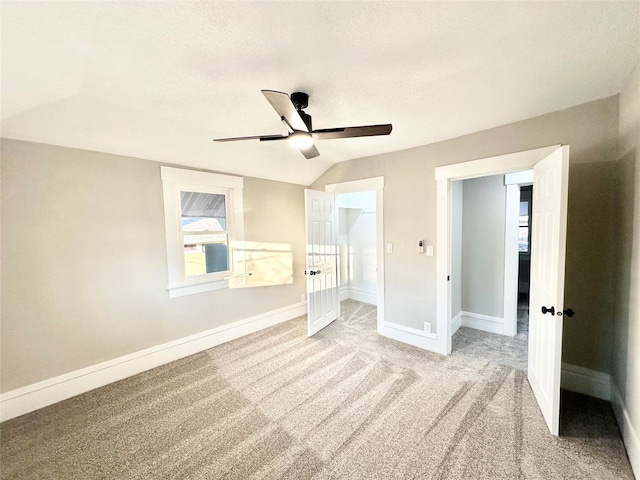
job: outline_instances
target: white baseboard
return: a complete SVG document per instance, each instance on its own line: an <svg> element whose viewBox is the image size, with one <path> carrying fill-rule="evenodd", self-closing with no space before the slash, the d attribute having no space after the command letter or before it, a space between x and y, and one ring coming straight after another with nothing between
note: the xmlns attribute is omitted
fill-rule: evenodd
<svg viewBox="0 0 640 480"><path fill-rule="evenodd" d="M295 304L252 317L177 340L163 344L55 377L7 392L0 395L0 421L4 421L36 410L86 392L188 356L306 314L306 301Z"/></svg>
<svg viewBox="0 0 640 480"><path fill-rule="evenodd" d="M609 401L611 400L611 380L610 375L582 367L569 364L563 362L561 373L561 388L572 391L584 394L597 398Z"/></svg>
<svg viewBox="0 0 640 480"><path fill-rule="evenodd" d="M467 327L503 335L506 335L505 324L503 318L496 317L464 311L460 312L461 318L461 325Z"/></svg>
<svg viewBox="0 0 640 480"><path fill-rule="evenodd" d="M341 287L339 297L341 301L348 299L352 299L361 302L373 305L377 305L377 292L373 292L355 287L348 287Z"/></svg>
<svg viewBox="0 0 640 480"><path fill-rule="evenodd" d="M451 335L455 334L462 325L462 313L464 312L460 311L451 321Z"/></svg>
<svg viewBox="0 0 640 480"><path fill-rule="evenodd" d="M350 296L350 292L348 288L349 287L340 287L339 296L340 301L342 301L351 298Z"/></svg>
<svg viewBox="0 0 640 480"><path fill-rule="evenodd" d="M366 290L354 287L349 287L349 298L361 302L373 305L377 305L377 292L373 292Z"/></svg>
<svg viewBox="0 0 640 480"><path fill-rule="evenodd" d="M379 334L397 341L438 353L442 354L446 354L445 349L438 340L438 335L434 333L430 333L417 329L394 323L383 321L378 330Z"/></svg>
<svg viewBox="0 0 640 480"><path fill-rule="evenodd" d="M640 438L637 431L633 427L627 408L618 389L614 383L612 383L611 390L611 401L613 408L621 433L633 471L636 477L640 479Z"/></svg>

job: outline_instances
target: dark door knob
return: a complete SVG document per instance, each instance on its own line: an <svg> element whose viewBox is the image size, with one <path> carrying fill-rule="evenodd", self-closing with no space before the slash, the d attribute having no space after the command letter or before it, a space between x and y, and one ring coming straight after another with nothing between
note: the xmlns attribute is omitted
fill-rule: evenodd
<svg viewBox="0 0 640 480"><path fill-rule="evenodd" d="M571 309L570 308L566 310L564 310L563 309L562 314L567 315L565 316L570 317L574 316L575 312Z"/></svg>
<svg viewBox="0 0 640 480"><path fill-rule="evenodd" d="M542 306L542 310L541 308L543 314L550 313L552 316L555 315L555 308L552 306L548 308L544 306Z"/></svg>

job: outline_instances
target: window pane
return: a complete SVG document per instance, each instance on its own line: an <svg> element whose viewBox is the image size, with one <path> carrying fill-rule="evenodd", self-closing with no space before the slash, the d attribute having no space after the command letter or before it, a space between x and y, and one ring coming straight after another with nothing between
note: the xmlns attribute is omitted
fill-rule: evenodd
<svg viewBox="0 0 640 480"><path fill-rule="evenodd" d="M181 193L181 206L182 228L184 232L226 231L226 196L223 194L215 194L183 191Z"/></svg>
<svg viewBox="0 0 640 480"><path fill-rule="evenodd" d="M190 277L212 273L228 271L228 239L227 235L220 235L221 241L214 243L188 243L185 238L184 250L185 266L185 277Z"/></svg>
<svg viewBox="0 0 640 480"><path fill-rule="evenodd" d="M528 216L528 202L526 201L520 201L520 215L523 216Z"/></svg>
<svg viewBox="0 0 640 480"><path fill-rule="evenodd" d="M229 260L227 223L226 218L226 195L218 194L182 191L181 196L181 224L183 235L185 263L185 278L213 273L228 271Z"/></svg>
<svg viewBox="0 0 640 480"><path fill-rule="evenodd" d="M520 226L519 229L519 235L518 248L519 252L529 252L529 230L528 226Z"/></svg>
<svg viewBox="0 0 640 480"><path fill-rule="evenodd" d="M182 231L186 234L194 232L220 232L226 230L226 222L224 218L219 219L215 218L191 217L182 217Z"/></svg>

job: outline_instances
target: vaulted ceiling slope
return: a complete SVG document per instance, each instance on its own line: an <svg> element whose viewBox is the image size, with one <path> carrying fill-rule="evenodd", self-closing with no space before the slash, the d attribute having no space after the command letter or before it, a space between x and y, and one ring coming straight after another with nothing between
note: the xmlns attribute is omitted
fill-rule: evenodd
<svg viewBox="0 0 640 480"><path fill-rule="evenodd" d="M510 123L619 93L640 55L640 2L197 2L1 2L1 132L4 137L61 145L308 185L335 162L419 146ZM315 128L392 123L393 131L390 136L318 141L319 157L309 160L283 142L253 142L213 143L212 138L285 133L283 125L260 90L307 91Z"/></svg>

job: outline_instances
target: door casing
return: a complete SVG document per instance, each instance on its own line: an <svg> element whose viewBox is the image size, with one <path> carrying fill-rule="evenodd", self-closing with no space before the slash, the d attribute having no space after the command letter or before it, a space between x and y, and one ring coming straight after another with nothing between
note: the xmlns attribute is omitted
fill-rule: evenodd
<svg viewBox="0 0 640 480"><path fill-rule="evenodd" d="M434 170L437 187L437 213L436 268L437 328L433 351L446 355L450 354L452 349L450 316L451 312L451 295L449 278L451 261L451 182L455 180L463 180L478 177L509 173L532 169L534 165L554 151L562 145L553 145L546 147L438 167Z"/></svg>

